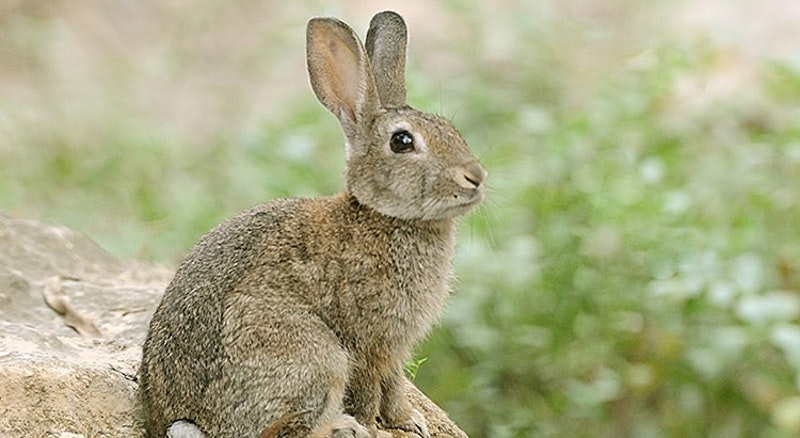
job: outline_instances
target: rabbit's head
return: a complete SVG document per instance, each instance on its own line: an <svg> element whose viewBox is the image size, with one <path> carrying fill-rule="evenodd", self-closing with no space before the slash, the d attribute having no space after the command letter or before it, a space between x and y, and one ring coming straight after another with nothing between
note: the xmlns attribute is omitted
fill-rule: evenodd
<svg viewBox="0 0 800 438"><path fill-rule="evenodd" d="M430 220L451 218L467 212L483 200L486 171L473 156L458 131L444 118L415 110L406 104L405 65L407 33L403 19L394 12L387 11L375 15L371 21L365 48L352 29L341 21L331 18L315 18L309 21L307 29L307 62L311 85L319 101L339 119L346 137L346 189L361 203L383 214L397 218Z"/></svg>

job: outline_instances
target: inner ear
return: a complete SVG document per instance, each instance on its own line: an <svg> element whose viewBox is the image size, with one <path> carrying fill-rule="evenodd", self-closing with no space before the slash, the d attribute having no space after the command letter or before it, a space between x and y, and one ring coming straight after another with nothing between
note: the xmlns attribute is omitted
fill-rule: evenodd
<svg viewBox="0 0 800 438"><path fill-rule="evenodd" d="M326 93L331 96L338 110L348 117L352 122L356 123L356 106L361 99L358 81L360 76L359 69L358 53L351 47L339 39L330 39L327 43L328 56L323 57L322 68L326 80L318 83L327 88Z"/></svg>

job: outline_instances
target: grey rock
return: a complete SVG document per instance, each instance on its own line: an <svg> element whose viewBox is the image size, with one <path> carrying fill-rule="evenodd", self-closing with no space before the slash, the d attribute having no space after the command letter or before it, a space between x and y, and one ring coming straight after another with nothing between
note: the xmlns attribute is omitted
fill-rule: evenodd
<svg viewBox="0 0 800 438"><path fill-rule="evenodd" d="M63 227L45 225L37 222L0 216L0 437L133 437L142 435L133 414L136 388L135 377L147 322L172 273L166 268L133 261L122 261L108 254L83 235ZM65 324L64 319L44 303L43 292L46 282L55 277L73 307L77 309L99 329L101 336L93 339L82 336Z"/></svg>

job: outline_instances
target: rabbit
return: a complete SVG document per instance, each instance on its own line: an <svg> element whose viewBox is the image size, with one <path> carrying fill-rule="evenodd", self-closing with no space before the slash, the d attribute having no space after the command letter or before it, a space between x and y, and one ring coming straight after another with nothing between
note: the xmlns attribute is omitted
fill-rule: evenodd
<svg viewBox="0 0 800 438"><path fill-rule="evenodd" d="M203 236L179 266L149 324L140 371L140 396L147 437L213 437L217 438L270 436L293 437L385 437L387 429L399 429L429 438L425 418L406 400L403 363L435 324L450 292L457 220L483 201L486 172L453 125L442 117L415 110L406 104L405 69L407 30L401 15L387 10L372 17L364 46L351 27L335 18L312 18L307 25L307 65L311 86L320 103L339 120L345 137L345 190L336 196L305 199L279 199L250 209L221 223Z"/></svg>

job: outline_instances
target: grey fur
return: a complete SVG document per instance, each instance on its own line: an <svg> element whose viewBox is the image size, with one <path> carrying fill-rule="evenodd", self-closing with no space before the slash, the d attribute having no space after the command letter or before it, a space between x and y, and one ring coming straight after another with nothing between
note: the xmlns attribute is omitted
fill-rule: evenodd
<svg viewBox="0 0 800 438"><path fill-rule="evenodd" d="M436 321L449 294L456 219L483 201L485 172L454 127L444 118L416 111L405 104L382 106L380 88L388 82L376 81L365 48L347 25L333 18L313 18L307 26L307 60L311 84L320 102L340 120L347 142L346 191L328 198L276 200L253 208L227 220L203 236L178 269L152 319L144 346L139 388L149 438L161 438L173 422L188 419L211 438L272 436L291 437L378 436L377 417L384 428L400 428L428 438L425 420L405 399L402 364ZM381 13L374 18L370 29L379 42L370 46L374 59L389 59L402 51L393 43L405 45L405 25L396 13ZM388 144L398 130L413 135L415 150L393 154Z"/></svg>

